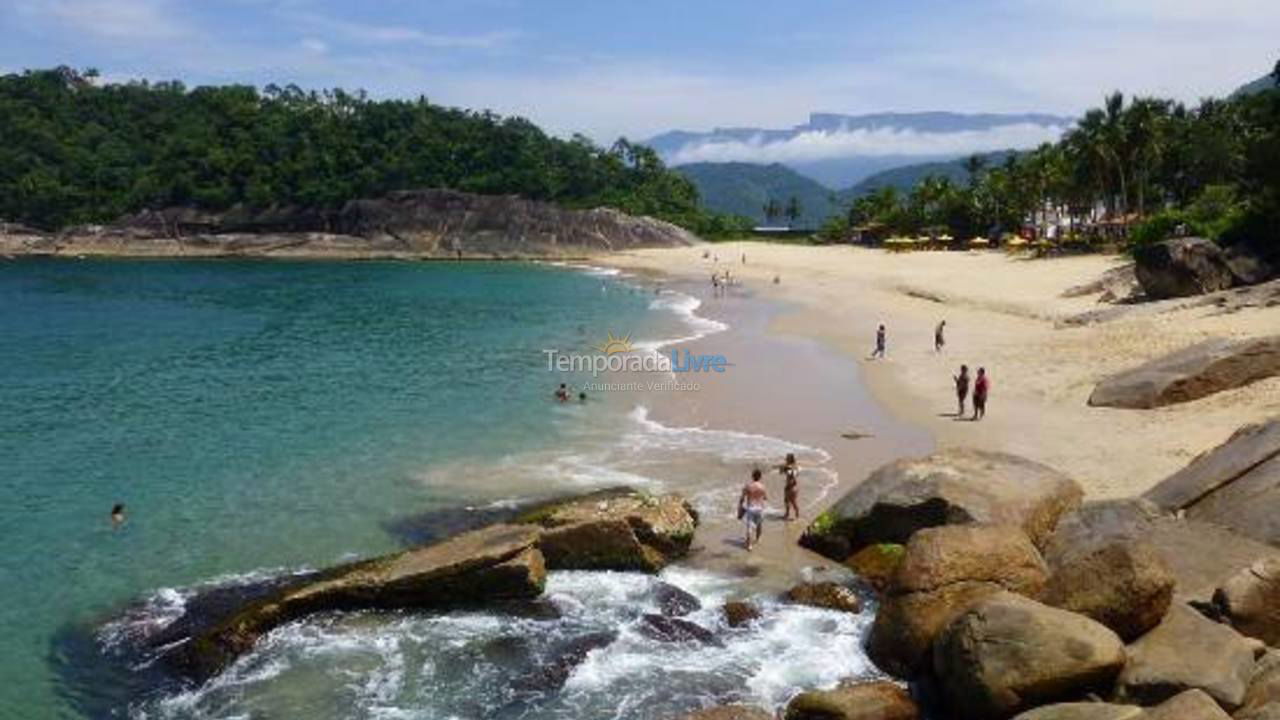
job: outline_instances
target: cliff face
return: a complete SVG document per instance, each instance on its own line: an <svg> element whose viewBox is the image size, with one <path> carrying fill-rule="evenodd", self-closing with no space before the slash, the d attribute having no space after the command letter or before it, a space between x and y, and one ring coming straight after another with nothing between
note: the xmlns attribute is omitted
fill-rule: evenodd
<svg viewBox="0 0 1280 720"><path fill-rule="evenodd" d="M23 255L246 256L379 258L383 257L423 258L472 257L556 257L578 255L591 251L690 245L699 239L678 226L648 217L634 217L611 209L567 210L554 205L510 196L482 196L446 190L400 191L381 198L354 200L334 213L287 206L254 211L238 207L218 214L186 208L144 211L105 226L83 226L51 236L16 226L0 225L0 254Z"/></svg>

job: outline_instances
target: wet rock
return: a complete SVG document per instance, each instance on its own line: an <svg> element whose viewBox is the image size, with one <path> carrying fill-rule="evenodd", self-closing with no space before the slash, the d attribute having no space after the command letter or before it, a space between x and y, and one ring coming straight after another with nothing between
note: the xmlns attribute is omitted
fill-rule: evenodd
<svg viewBox="0 0 1280 720"><path fill-rule="evenodd" d="M758 707L742 705L726 705L700 710L681 716L676 720L774 720L774 715Z"/></svg>
<svg viewBox="0 0 1280 720"><path fill-rule="evenodd" d="M1015 715L1014 720L1141 720L1146 717L1143 708L1131 705L1121 705L1096 702L1075 702L1047 705Z"/></svg>
<svg viewBox="0 0 1280 720"><path fill-rule="evenodd" d="M802 583L791 588L786 594L786 599L792 603L856 614L861 612L862 606L862 601L854 591L835 582L827 582Z"/></svg>
<svg viewBox="0 0 1280 720"><path fill-rule="evenodd" d="M985 599L951 622L938 638L933 650L934 671L947 698L962 717L980 719L1006 717L1038 705L1065 700L1108 688L1125 663L1124 645L1112 631L1085 616L1050 607L1014 593L1003 592Z"/></svg>
<svg viewBox="0 0 1280 720"><path fill-rule="evenodd" d="M1152 488L1144 496L1167 511L1182 511L1188 519L1206 521L1228 528L1241 535L1272 545L1280 545L1280 418L1263 424L1245 426L1232 435L1225 443L1196 458L1189 465Z"/></svg>
<svg viewBox="0 0 1280 720"><path fill-rule="evenodd" d="M903 545L891 543L877 543L865 547L846 559L843 563L878 592L884 591L889 585L893 576L902 560L904 549Z"/></svg>
<svg viewBox="0 0 1280 720"><path fill-rule="evenodd" d="M1073 559L1054 569L1042 597L1046 604L1081 614L1100 622L1118 634L1125 641L1132 641L1156 626L1163 619L1171 603L1176 580L1154 548L1142 541L1122 541L1110 542L1094 552Z"/></svg>
<svg viewBox="0 0 1280 720"><path fill-rule="evenodd" d="M1117 694L1120 698L1146 704L1160 703L1186 690L1201 689L1225 708L1233 710L1241 705L1253 673L1256 655L1260 653L1260 644L1246 639L1227 626L1211 621L1185 605L1175 603L1161 624L1128 647L1128 659L1118 680Z"/></svg>
<svg viewBox="0 0 1280 720"><path fill-rule="evenodd" d="M869 657L883 670L898 677L912 678L928 668L931 648L935 638L952 620L982 600L1003 590L1035 595L1043 588L1048 577L1048 570L1040 554L1020 529L1008 526L942 526L918 531L906 545L901 563L881 603L871 630L868 646Z"/></svg>
<svg viewBox="0 0 1280 720"><path fill-rule="evenodd" d="M1178 238L1144 246L1135 253L1137 279L1148 299L1159 299L1197 295L1228 289L1236 282L1222 248L1212 241L1202 238Z"/></svg>
<svg viewBox="0 0 1280 720"><path fill-rule="evenodd" d="M755 604L744 601L728 601L723 605L722 612L729 627L740 627L748 624L761 617L761 612Z"/></svg>
<svg viewBox="0 0 1280 720"><path fill-rule="evenodd" d="M678 495L653 496L630 491L616 494L600 494L544 508L521 516L518 521L538 524L545 529L538 543L549 568L582 570L605 569L656 572L688 551L697 523L696 515L686 501Z"/></svg>
<svg viewBox="0 0 1280 720"><path fill-rule="evenodd" d="M712 645L721 645L719 641L711 631L693 622L680 618L676 618L655 614L644 614L641 619L639 630L646 637L663 642L694 642Z"/></svg>
<svg viewBox="0 0 1280 720"><path fill-rule="evenodd" d="M617 633L612 631L602 631L583 635L558 643L543 657L539 659L534 669L518 678L512 683L516 689L527 691L552 692L562 688L574 669L582 663L591 651L609 646L617 637Z"/></svg>
<svg viewBox="0 0 1280 720"><path fill-rule="evenodd" d="M1280 558L1272 558L1258 562L1234 575L1214 593L1213 604L1237 631L1247 636L1259 639L1271 646L1280 645Z"/></svg>
<svg viewBox="0 0 1280 720"><path fill-rule="evenodd" d="M784 713L785 720L917 720L920 716L919 710L907 691L900 686L890 682L876 681L843 684L832 690L803 692L789 702Z"/></svg>
<svg viewBox="0 0 1280 720"><path fill-rule="evenodd" d="M1208 340L1153 360L1105 379L1096 386L1088 401L1091 406L1145 409L1192 401L1215 393L1240 387L1280 374L1280 336L1240 340L1221 338Z"/></svg>
<svg viewBox="0 0 1280 720"><path fill-rule="evenodd" d="M1208 695L1199 689L1193 689L1178 694L1161 704L1147 711L1146 716L1147 720L1230 720L1230 716Z"/></svg>
<svg viewBox="0 0 1280 720"><path fill-rule="evenodd" d="M969 524L1015 525L1023 529L1038 547L1049 535L1061 514L1078 506L1084 493L1075 481L1048 467L1014 455L966 449L948 449L924 458L900 460L881 467L819 517L807 529L800 543L840 562L857 550L874 543L904 543L919 529L944 525Z"/></svg>
<svg viewBox="0 0 1280 720"><path fill-rule="evenodd" d="M700 609L701 603L697 597L678 587L667 583L658 583L654 591L655 598L662 614L671 617L681 617Z"/></svg>
<svg viewBox="0 0 1280 720"><path fill-rule="evenodd" d="M499 526L467 533L438 544L337 567L287 587L239 610L221 623L186 644L184 663L197 678L214 674L241 653L251 648L259 637L277 627L317 612L340 610L427 608L442 608L496 601L535 597L541 593L546 578L542 555L534 546L540 531L532 526Z"/></svg>

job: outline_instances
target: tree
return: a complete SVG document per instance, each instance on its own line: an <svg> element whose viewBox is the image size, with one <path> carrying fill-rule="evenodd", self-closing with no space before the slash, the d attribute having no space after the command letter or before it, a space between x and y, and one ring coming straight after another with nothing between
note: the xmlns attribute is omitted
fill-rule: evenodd
<svg viewBox="0 0 1280 720"><path fill-rule="evenodd" d="M789 225L793 228L802 214L802 207L798 197L793 195L789 199L786 205L784 212L789 221Z"/></svg>
<svg viewBox="0 0 1280 720"><path fill-rule="evenodd" d="M977 154L974 154L967 157L964 162L964 168L967 174L971 185L976 183L981 173L985 168L987 164L987 158Z"/></svg>
<svg viewBox="0 0 1280 720"><path fill-rule="evenodd" d="M774 220L783 214L783 209L776 199L769 198L763 206L762 211L767 224L772 225Z"/></svg>
<svg viewBox="0 0 1280 720"><path fill-rule="evenodd" d="M1272 72L1271 75L1276 86L1280 88L1280 60L1277 60Z"/></svg>

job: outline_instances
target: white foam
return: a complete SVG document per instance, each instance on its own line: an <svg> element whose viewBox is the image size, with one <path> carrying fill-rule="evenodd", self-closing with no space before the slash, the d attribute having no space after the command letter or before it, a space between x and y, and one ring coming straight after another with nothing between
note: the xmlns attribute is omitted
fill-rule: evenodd
<svg viewBox="0 0 1280 720"><path fill-rule="evenodd" d="M681 337L652 340L641 340L634 343L636 349L655 353L665 347L679 343L693 342L709 335L727 330L729 326L725 323L701 316L695 313L702 303L698 298L676 291L664 290L649 305L650 309L671 312L683 321L693 330L693 334Z"/></svg>

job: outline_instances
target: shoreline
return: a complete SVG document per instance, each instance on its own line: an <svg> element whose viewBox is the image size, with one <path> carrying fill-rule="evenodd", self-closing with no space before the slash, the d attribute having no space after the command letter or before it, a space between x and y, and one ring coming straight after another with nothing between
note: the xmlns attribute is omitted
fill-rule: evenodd
<svg viewBox="0 0 1280 720"><path fill-rule="evenodd" d="M1015 453L1052 466L1079 480L1091 500L1138 495L1200 453L1222 442L1241 425L1280 414L1280 378L1273 378L1191 402L1143 411L1088 407L1086 400L1094 385L1104 377L1210 337L1249 337L1267 334L1280 326L1280 307L1250 308L1224 315L1212 307L1176 307L1156 313L1131 312L1094 325L1058 327L1056 321L1100 307L1094 297L1061 297L1066 288L1092 281L1123 260L1111 255L1028 260L995 253L894 253L844 246L800 246L739 242L689 248L624 251L596 257L590 262L634 272L654 273L706 288L712 268L727 269L751 292L787 308L769 323L769 334L815 341L856 365L871 397L891 417L930 434L939 448L962 446ZM987 418L980 422L957 422L951 376L960 363L987 367L993 383ZM888 359L868 360L877 323L889 326ZM933 352L933 328L942 318L949 322L945 352ZM844 489L864 476L840 479Z"/></svg>

